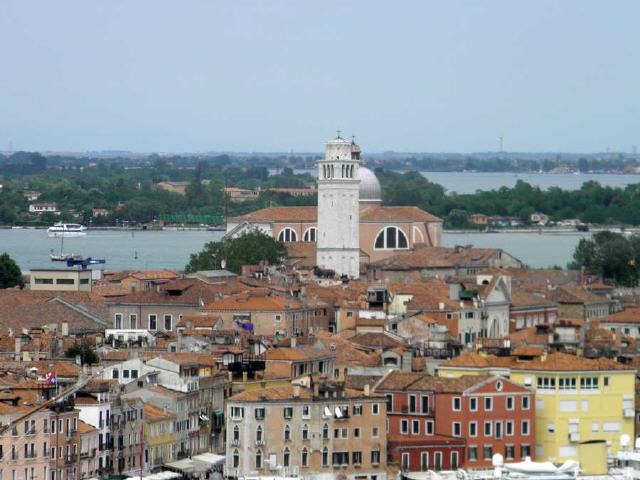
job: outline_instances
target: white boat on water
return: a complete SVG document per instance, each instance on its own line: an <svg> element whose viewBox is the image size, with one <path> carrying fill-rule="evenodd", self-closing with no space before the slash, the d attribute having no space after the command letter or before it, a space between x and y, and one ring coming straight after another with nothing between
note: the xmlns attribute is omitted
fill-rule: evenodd
<svg viewBox="0 0 640 480"><path fill-rule="evenodd" d="M86 235L86 228L82 225L78 224L66 223L59 222L48 228L47 232L49 237L77 237Z"/></svg>

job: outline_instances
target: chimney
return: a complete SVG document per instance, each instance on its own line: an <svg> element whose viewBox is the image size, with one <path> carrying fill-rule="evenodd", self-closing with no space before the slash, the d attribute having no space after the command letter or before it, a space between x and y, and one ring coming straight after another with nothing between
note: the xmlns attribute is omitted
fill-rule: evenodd
<svg viewBox="0 0 640 480"><path fill-rule="evenodd" d="M230 370L228 373L228 381L231 382L233 381L233 374Z"/></svg>
<svg viewBox="0 0 640 480"><path fill-rule="evenodd" d="M316 382L314 382L313 385L313 393L314 397L318 397L319 395L319 384Z"/></svg>
<svg viewBox="0 0 640 480"><path fill-rule="evenodd" d="M368 397L369 395L370 397L370 386L369 384L365 384L364 387L364 395Z"/></svg>
<svg viewBox="0 0 640 480"><path fill-rule="evenodd" d="M69 326L68 322L64 321L62 322L61 323L61 336L65 337L69 336Z"/></svg>
<svg viewBox="0 0 640 480"><path fill-rule="evenodd" d="M291 341L290 339L291 344L291 348L296 348L297 346L297 341L296 337L291 337Z"/></svg>
<svg viewBox="0 0 640 480"><path fill-rule="evenodd" d="M20 354L21 350L21 340L19 336L16 336L15 339L14 343L15 347L15 352L16 354Z"/></svg>
<svg viewBox="0 0 640 480"><path fill-rule="evenodd" d="M293 389L293 398L299 398L300 396L300 386L296 385L295 385Z"/></svg>

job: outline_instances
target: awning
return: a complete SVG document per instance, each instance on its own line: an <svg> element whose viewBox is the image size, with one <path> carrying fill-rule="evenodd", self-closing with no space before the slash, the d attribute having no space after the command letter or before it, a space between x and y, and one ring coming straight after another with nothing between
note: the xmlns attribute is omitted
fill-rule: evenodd
<svg viewBox="0 0 640 480"><path fill-rule="evenodd" d="M142 477L142 480L168 480L175 479L181 477L181 474L175 472L167 471L162 471L157 473L151 474L147 476ZM133 476L129 478L141 478L138 476Z"/></svg>
<svg viewBox="0 0 640 480"><path fill-rule="evenodd" d="M208 463L213 466L222 465L225 463L226 457L223 455L219 455L209 452L201 454L195 455L192 458L192 459L206 463Z"/></svg>
<svg viewBox="0 0 640 480"><path fill-rule="evenodd" d="M196 460L192 458L187 458L165 464L166 468L184 473L205 473L210 471L212 467L210 463Z"/></svg>

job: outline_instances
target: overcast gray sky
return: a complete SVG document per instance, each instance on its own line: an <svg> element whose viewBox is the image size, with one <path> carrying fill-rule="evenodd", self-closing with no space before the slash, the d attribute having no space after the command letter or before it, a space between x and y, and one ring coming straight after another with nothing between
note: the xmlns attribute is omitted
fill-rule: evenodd
<svg viewBox="0 0 640 480"><path fill-rule="evenodd" d="M139 151L320 151L337 128L357 136L365 151L496 151L500 134L505 136L505 149L515 151L629 151L640 139L640 1L616 1L480 1L313 1L119 0L99 1L1 0L0 5L0 151L12 142L14 149L74 151L116 149Z"/></svg>

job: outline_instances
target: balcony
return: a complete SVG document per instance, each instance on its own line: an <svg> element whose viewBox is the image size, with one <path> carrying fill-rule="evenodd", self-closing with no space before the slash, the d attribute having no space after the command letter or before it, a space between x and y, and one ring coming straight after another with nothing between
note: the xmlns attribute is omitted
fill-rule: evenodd
<svg viewBox="0 0 640 480"><path fill-rule="evenodd" d="M623 409L623 417L626 418L634 418L635 416L635 410L631 408L627 408Z"/></svg>
<svg viewBox="0 0 640 480"><path fill-rule="evenodd" d="M238 439L234 439L232 440L231 441L231 445L234 446L240 446L240 440Z"/></svg>

